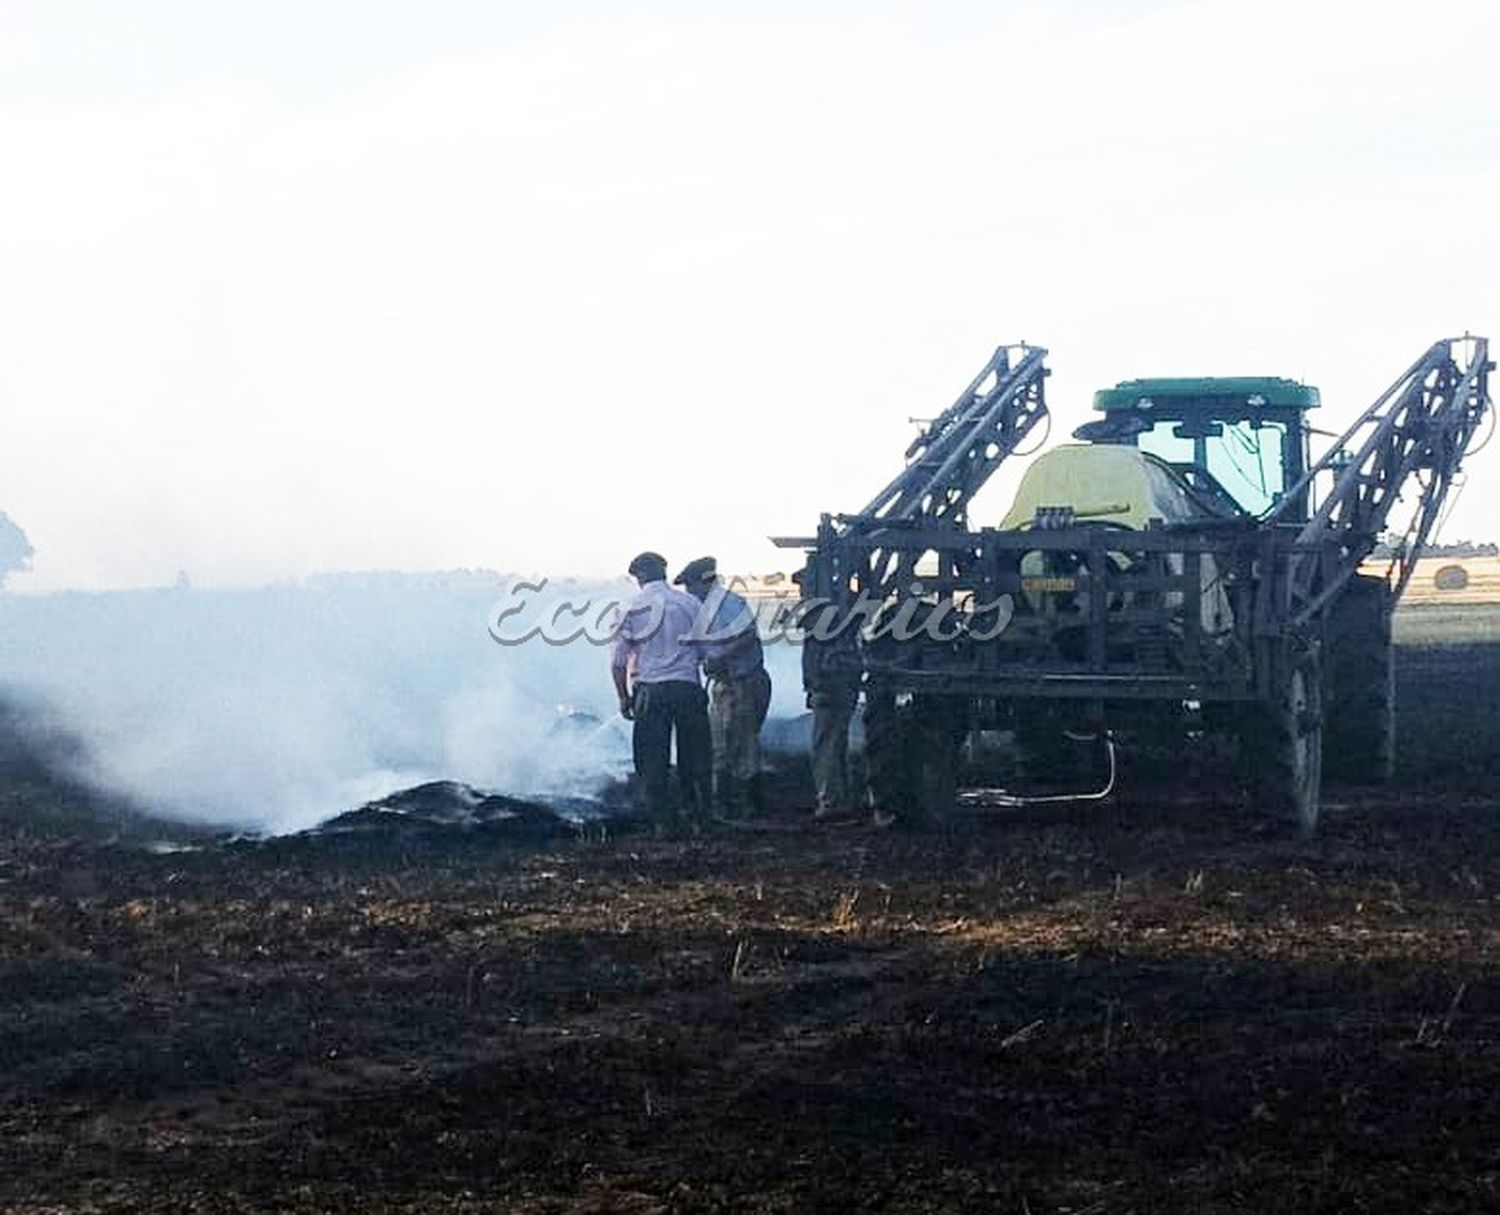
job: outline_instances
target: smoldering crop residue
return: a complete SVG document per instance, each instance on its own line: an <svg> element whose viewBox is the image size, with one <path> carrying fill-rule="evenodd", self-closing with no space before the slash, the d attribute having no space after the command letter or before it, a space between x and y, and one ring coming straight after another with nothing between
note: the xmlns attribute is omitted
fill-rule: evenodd
<svg viewBox="0 0 1500 1215"><path fill-rule="evenodd" d="M602 652L594 645L499 647L486 633L486 615L501 586L497 579L351 576L255 590L174 590L0 597L0 690L76 741L66 774L170 816L273 831L293 830L400 788L441 777L520 794L587 793L618 775L628 758L628 735L616 716Z"/></svg>

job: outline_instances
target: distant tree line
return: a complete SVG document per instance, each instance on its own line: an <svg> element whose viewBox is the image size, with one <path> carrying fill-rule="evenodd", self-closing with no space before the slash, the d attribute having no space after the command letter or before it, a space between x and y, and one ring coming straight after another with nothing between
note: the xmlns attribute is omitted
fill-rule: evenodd
<svg viewBox="0 0 1500 1215"><path fill-rule="evenodd" d="M1493 542L1476 542L1462 540L1457 542L1446 544L1426 544L1421 549L1419 555L1429 557L1468 558L1500 556L1500 544ZM1389 559L1395 556L1398 546L1389 542L1380 542L1375 548L1372 555L1378 559Z"/></svg>

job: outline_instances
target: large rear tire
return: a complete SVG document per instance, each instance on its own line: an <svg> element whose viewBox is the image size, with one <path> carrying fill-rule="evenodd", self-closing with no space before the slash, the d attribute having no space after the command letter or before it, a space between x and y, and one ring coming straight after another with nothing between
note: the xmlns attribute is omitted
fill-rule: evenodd
<svg viewBox="0 0 1500 1215"><path fill-rule="evenodd" d="M1329 613L1324 659L1327 722L1325 745L1327 772L1336 780L1361 783L1389 780L1394 772L1396 718L1392 614L1394 599L1384 577L1354 576Z"/></svg>
<svg viewBox="0 0 1500 1215"><path fill-rule="evenodd" d="M1242 738L1242 754L1258 804L1276 821L1292 824L1303 837L1315 834L1319 822L1324 740L1322 686L1318 662L1313 655L1304 655L1289 663L1280 676L1271 702L1257 707Z"/></svg>

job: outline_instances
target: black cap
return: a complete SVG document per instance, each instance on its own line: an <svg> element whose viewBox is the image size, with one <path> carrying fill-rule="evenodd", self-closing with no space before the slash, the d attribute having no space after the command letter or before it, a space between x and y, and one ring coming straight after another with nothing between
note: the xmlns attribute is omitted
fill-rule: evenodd
<svg viewBox="0 0 1500 1215"><path fill-rule="evenodd" d="M665 578L667 566L666 559L660 554L650 550L640 553L632 559L628 567L628 573L632 576L638 578Z"/></svg>
<svg viewBox="0 0 1500 1215"><path fill-rule="evenodd" d="M704 556L694 560L685 565L673 581L678 585L691 586L713 578L717 576L716 559L711 556Z"/></svg>

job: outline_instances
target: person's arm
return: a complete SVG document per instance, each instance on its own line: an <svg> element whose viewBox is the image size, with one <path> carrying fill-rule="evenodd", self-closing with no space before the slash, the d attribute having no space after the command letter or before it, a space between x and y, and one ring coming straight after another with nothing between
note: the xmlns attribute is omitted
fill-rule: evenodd
<svg viewBox="0 0 1500 1215"><path fill-rule="evenodd" d="M628 720L633 719L633 703L628 681L628 664L624 663L612 664L612 675L617 694L619 709L621 716Z"/></svg>
<svg viewBox="0 0 1500 1215"><path fill-rule="evenodd" d="M819 648L823 643L810 636L804 636L802 640L801 667L802 681L806 706L810 709L814 707L815 695L819 688L818 679L821 653Z"/></svg>
<svg viewBox="0 0 1500 1215"><path fill-rule="evenodd" d="M715 646L711 654L704 662L706 670L711 663L716 667L722 669L734 659L752 648L755 638L754 627L752 623L732 638Z"/></svg>
<svg viewBox="0 0 1500 1215"><path fill-rule="evenodd" d="M711 675L723 672L732 660L752 648L758 636L755 616L743 598L722 592L713 607L713 641L706 647L703 662L704 672Z"/></svg>
<svg viewBox="0 0 1500 1215"><path fill-rule="evenodd" d="M630 661L635 644L629 633L629 617L628 612L619 618L610 650L612 678L617 695L620 715L628 720L633 719L633 704L629 680Z"/></svg>

